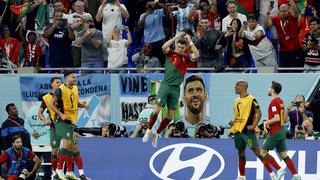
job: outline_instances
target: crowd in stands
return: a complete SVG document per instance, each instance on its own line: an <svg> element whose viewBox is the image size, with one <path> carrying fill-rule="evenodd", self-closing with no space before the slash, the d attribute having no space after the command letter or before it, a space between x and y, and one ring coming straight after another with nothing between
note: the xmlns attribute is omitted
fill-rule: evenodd
<svg viewBox="0 0 320 180"><path fill-rule="evenodd" d="M189 62L188 67L212 68L212 72L221 72L225 67L236 68L256 67L260 72L276 72L275 67L301 68L305 67L315 71L320 67L320 36L319 23L320 2L313 0L175 0L140 0L136 1L122 0L9 0L0 2L0 48L0 62L3 67L9 62L13 68L26 67L49 67L53 68L66 67L107 68L136 67L139 73L147 72L144 68L153 68L164 67L165 59L161 48L165 41L179 32L183 31L192 36L194 43L200 52L200 60L196 62Z"/></svg>

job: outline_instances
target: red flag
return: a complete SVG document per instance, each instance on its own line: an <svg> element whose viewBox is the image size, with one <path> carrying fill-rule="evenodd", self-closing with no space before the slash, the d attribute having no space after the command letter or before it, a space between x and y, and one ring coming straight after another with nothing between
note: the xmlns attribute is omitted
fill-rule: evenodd
<svg viewBox="0 0 320 180"><path fill-rule="evenodd" d="M14 6L12 5L11 4L10 9L14 14L24 16L29 12L31 5L28 3L23 4L18 6Z"/></svg>

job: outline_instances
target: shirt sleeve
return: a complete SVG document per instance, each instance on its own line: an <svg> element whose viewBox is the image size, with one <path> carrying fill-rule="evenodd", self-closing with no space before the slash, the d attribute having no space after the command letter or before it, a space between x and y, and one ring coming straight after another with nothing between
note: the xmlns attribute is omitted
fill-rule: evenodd
<svg viewBox="0 0 320 180"><path fill-rule="evenodd" d="M279 102L277 102L273 101L271 104L271 113L273 118L276 114L280 114L280 106Z"/></svg>
<svg viewBox="0 0 320 180"><path fill-rule="evenodd" d="M254 106L255 110L260 109L260 106L256 99L254 98L252 103L254 103L252 105Z"/></svg>
<svg viewBox="0 0 320 180"><path fill-rule="evenodd" d="M9 157L7 152L3 152L0 157L0 163L3 163L7 161Z"/></svg>
<svg viewBox="0 0 320 180"><path fill-rule="evenodd" d="M31 150L30 150L28 154L28 159L32 161L34 159L35 155Z"/></svg>

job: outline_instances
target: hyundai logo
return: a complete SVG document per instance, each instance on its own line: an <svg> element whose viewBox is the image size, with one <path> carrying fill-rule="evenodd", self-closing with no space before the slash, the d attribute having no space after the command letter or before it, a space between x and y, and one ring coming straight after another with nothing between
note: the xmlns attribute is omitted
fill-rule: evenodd
<svg viewBox="0 0 320 180"><path fill-rule="evenodd" d="M222 172L224 168L225 164L223 157L215 150L206 146L198 144L190 143L181 143L179 144L175 144L164 147L159 150L153 154L149 162L149 166L152 172L159 178L169 180L174 180L168 177L174 173L185 168L192 167L194 168L194 172L190 180L210 180L215 178L219 176ZM191 159L186 160L182 161L180 158L182 151L186 148L193 148L198 149L206 151L198 156ZM218 171L213 173L208 177L202 177L206 171L208 167L209 163L215 163L211 162L214 155L218 158L220 162L220 167ZM167 151L171 151L172 148L173 150L169 156L166 160L162 168L161 172L157 171L154 166L155 160L158 156ZM206 172L211 172L209 170Z"/></svg>

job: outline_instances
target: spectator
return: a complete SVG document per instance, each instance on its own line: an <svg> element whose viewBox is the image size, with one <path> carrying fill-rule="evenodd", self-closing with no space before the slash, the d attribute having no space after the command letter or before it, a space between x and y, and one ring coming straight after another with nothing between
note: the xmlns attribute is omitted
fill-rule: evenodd
<svg viewBox="0 0 320 180"><path fill-rule="evenodd" d="M115 27L112 33L112 36L107 40L108 54L109 52L108 63L108 68L116 68L127 67L128 63L127 50L127 48L131 45L132 41L131 35L129 30L127 26L123 27L122 25L117 25L119 26ZM127 32L128 40L124 39L121 39L121 30L125 30Z"/></svg>
<svg viewBox="0 0 320 180"><path fill-rule="evenodd" d="M29 30L26 35L26 41L24 49L25 57L24 64L23 62L22 66L29 67L41 67L41 64L40 59L43 53L42 54L42 49L38 41L38 36L37 32Z"/></svg>
<svg viewBox="0 0 320 180"><path fill-rule="evenodd" d="M3 123L1 128L2 146L3 150L10 148L11 140L13 136L17 134L20 135L24 145L26 147L29 149L32 149L30 139L30 135L28 131L24 128L24 122L25 122L22 118L18 117L18 110L15 104L11 103L6 105L6 111L8 114L8 118Z"/></svg>
<svg viewBox="0 0 320 180"><path fill-rule="evenodd" d="M9 35L11 35L10 30L8 25L5 25L2 29L3 33L2 37L0 39L0 45L3 50L4 50L4 54L7 60L9 60L17 66L19 66L19 55L20 45L19 41L15 38L13 38Z"/></svg>
<svg viewBox="0 0 320 180"><path fill-rule="evenodd" d="M247 41L241 36L243 36L243 32L241 22L241 20L236 18L231 21L231 28L223 35L218 44L223 46L223 47L227 46L225 57L228 66L236 68L242 67L240 68L249 67L250 67L250 53Z"/></svg>
<svg viewBox="0 0 320 180"><path fill-rule="evenodd" d="M188 17L188 20L197 23L195 24L199 24L199 21L205 17L209 20L210 24L209 28L214 29L220 30L220 26L218 25L222 22L218 22L220 21L220 18L218 14L217 13L216 5L216 1L214 0L212 4L210 4L208 0L200 0L199 5L194 5L191 12ZM218 23L215 23L216 22Z"/></svg>
<svg viewBox="0 0 320 180"><path fill-rule="evenodd" d="M10 180L26 179L27 180L34 180L37 172L41 165L41 161L30 149L23 146L23 142L21 136L17 135L16 135L12 137L12 146L4 151L4 152L0 157L0 164L2 164L6 163L6 164L8 168L8 174L7 179ZM34 164L32 168L30 168L30 161ZM22 173L23 174L25 178L21 178Z"/></svg>
<svg viewBox="0 0 320 180"><path fill-rule="evenodd" d="M102 47L103 36L101 31L96 29L95 28L93 19L90 14L85 15L87 16L83 16L84 23L83 24L83 29L84 30L79 33L79 37L75 42L76 45L81 46L81 67L94 68L103 68L104 66Z"/></svg>
<svg viewBox="0 0 320 180"><path fill-rule="evenodd" d="M320 40L319 19L315 18L311 18L310 21L310 32L307 33L304 38L303 43L303 48L305 55L304 60L305 64L304 67L307 68L320 68ZM310 70L313 72L319 72L319 70Z"/></svg>
<svg viewBox="0 0 320 180"><path fill-rule="evenodd" d="M104 39L109 39L112 35L113 30L117 25L121 25L122 23L122 18L128 19L129 18L129 14L126 8L123 4L120 4L120 0L103 0L101 5L96 15L96 19L99 23L102 19L102 30Z"/></svg>
<svg viewBox="0 0 320 180"><path fill-rule="evenodd" d="M267 13L265 20L265 26L269 27L274 24L277 30L280 45L279 62L279 67L302 67L304 63L301 63L300 56L300 48L298 36L299 32L298 31L298 21L297 23L298 13L297 8L293 0L289 0L292 12L289 14L289 5L284 4L279 7L279 16L270 17L270 8Z"/></svg>
<svg viewBox="0 0 320 180"><path fill-rule="evenodd" d="M198 32L196 37L194 39L195 46L198 48L200 55L198 62L198 67L205 68L207 68L214 67L216 72L221 70L224 66L221 53L220 52L216 46L217 42L221 35L221 33L217 30L211 27L211 21L205 16L203 16L199 22Z"/></svg>
<svg viewBox="0 0 320 180"><path fill-rule="evenodd" d="M140 52L137 53L132 56L132 61L136 64L137 68L137 72L140 73L159 72L161 71L147 71L143 69L148 68L157 68L161 67L161 64L159 60L155 55L154 57L153 51L154 49L151 44L144 44L144 45Z"/></svg>
<svg viewBox="0 0 320 180"><path fill-rule="evenodd" d="M264 22L267 15L268 9L272 8L271 9L270 13L270 17L273 17L278 15L278 0L268 0L270 1L264 0L260 0L260 11L259 9L260 15L259 14L258 24L262 26L263 26L264 30L270 32L270 34L268 37L272 43L274 47L276 53L278 52L277 50L278 42L277 31L274 25L273 25L269 27L265 26L265 24Z"/></svg>
<svg viewBox="0 0 320 180"><path fill-rule="evenodd" d="M272 44L267 38L264 30L262 26L258 24L255 15L252 14L248 16L248 30L244 31L244 35L249 41L249 48L253 58L255 65L258 69L258 72L264 72L265 68L266 67L273 69L265 72L274 72L274 68L276 64L276 55Z"/></svg>
<svg viewBox="0 0 320 180"><path fill-rule="evenodd" d="M188 131L186 128L184 123L180 121L175 123L176 122L171 123L168 125L168 129L165 133L164 137L167 138L190 138L190 134L189 136Z"/></svg>
<svg viewBox="0 0 320 180"><path fill-rule="evenodd" d="M307 111L306 108L305 103L306 105L305 99L303 95L297 95L295 99L295 101L290 102L290 103L284 115L284 121L286 122L290 121L290 132L291 138L295 133L295 127L300 125L301 126L304 121L310 121L312 124L313 118L313 114L311 111ZM292 110L293 106L297 108Z"/></svg>
<svg viewBox="0 0 320 180"><path fill-rule="evenodd" d="M191 12L193 5L186 0L181 0L179 1L178 2L178 6L173 8L172 14L176 19L177 20L176 33L180 32L186 29L191 29L194 33L194 26L192 22L187 20L187 18Z"/></svg>
<svg viewBox="0 0 320 180"><path fill-rule="evenodd" d="M74 31L75 39L76 41L79 37L79 33L83 30L83 21L82 17L85 17L92 16L88 13L84 12L85 7L83 6L85 5L83 1L81 0L79 0L75 1L73 8L74 7L75 12L69 15L68 17L68 21L70 24L70 28ZM72 45L71 55L72 53L73 63L74 67L80 67L81 65L81 45L76 44L75 41L73 41L71 47Z"/></svg>
<svg viewBox="0 0 320 180"><path fill-rule="evenodd" d="M303 125L296 125L295 130L294 139L308 139L308 137L312 137L310 138L313 139L316 137L320 138L319 137L320 133L316 131L313 130L313 126L312 122L308 121L305 121L301 124Z"/></svg>
<svg viewBox="0 0 320 180"><path fill-rule="evenodd" d="M224 18L223 17L222 24L222 31L225 32L227 31L227 27L231 26L231 23L234 18L236 18L240 20L241 24L247 21L247 19L245 15L237 12L237 7L238 5L236 1L234 0L229 0L226 2L228 13L229 11L229 15Z"/></svg>
<svg viewBox="0 0 320 180"><path fill-rule="evenodd" d="M43 37L48 38L49 44L49 63L50 67L72 67L73 65L71 53L71 44L73 39L74 41L74 34L70 27L67 23L66 20L62 19L64 14L60 11L55 11L54 14L53 22L45 31Z"/></svg>
<svg viewBox="0 0 320 180"><path fill-rule="evenodd" d="M130 136L130 138L135 138L139 137L137 138L142 138L146 132L148 126L148 122L141 121L141 123L140 121L136 128L132 133Z"/></svg>
<svg viewBox="0 0 320 180"><path fill-rule="evenodd" d="M300 16L299 14L298 22L299 32L300 30L299 37L300 45L303 49L303 40L308 32L310 32L311 24L310 25L311 21L310 23L311 18L317 18L317 12L315 8L311 6L308 6L303 9L302 10Z"/></svg>
<svg viewBox="0 0 320 180"><path fill-rule="evenodd" d="M144 42L151 45L152 46L154 51L153 52L154 54L160 61L163 66L164 62L164 55L161 49L162 46L164 42L162 41L165 39L165 35L163 29L163 18L165 15L164 11L167 11L167 6L161 3L156 3L152 0L147 0L146 5L146 12L141 15L139 19L138 25L141 29L143 26L144 32ZM158 4L164 9L153 9L155 8L157 4Z"/></svg>

